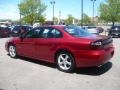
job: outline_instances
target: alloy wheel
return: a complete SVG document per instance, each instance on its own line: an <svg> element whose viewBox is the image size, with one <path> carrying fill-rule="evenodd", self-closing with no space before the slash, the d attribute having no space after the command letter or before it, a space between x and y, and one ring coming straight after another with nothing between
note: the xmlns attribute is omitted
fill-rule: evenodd
<svg viewBox="0 0 120 90"><path fill-rule="evenodd" d="M63 52L65 53L62 53L58 54L57 59L57 65L59 70L66 72L71 72L74 68L74 60L71 54L67 53Z"/></svg>
<svg viewBox="0 0 120 90"><path fill-rule="evenodd" d="M9 55L13 58L15 58L17 56L16 51L16 50L15 46L11 45L9 47Z"/></svg>

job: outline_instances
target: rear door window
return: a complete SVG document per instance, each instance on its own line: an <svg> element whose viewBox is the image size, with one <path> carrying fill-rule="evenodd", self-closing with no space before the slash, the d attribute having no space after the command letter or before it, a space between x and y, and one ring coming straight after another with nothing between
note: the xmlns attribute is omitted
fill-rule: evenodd
<svg viewBox="0 0 120 90"><path fill-rule="evenodd" d="M58 30L54 28L48 27L50 28L44 28L42 33L41 36L43 38L61 38L62 37L62 33Z"/></svg>

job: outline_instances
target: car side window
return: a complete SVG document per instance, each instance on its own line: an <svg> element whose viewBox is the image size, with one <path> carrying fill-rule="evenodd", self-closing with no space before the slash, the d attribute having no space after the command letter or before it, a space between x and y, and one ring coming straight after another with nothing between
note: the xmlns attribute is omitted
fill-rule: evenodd
<svg viewBox="0 0 120 90"><path fill-rule="evenodd" d="M25 36L25 38L39 38L40 36L41 29L39 28L35 29L34 29L28 32Z"/></svg>
<svg viewBox="0 0 120 90"><path fill-rule="evenodd" d="M59 31L53 28L44 28L44 29L41 35L42 35L42 38L61 38L62 37L62 33Z"/></svg>

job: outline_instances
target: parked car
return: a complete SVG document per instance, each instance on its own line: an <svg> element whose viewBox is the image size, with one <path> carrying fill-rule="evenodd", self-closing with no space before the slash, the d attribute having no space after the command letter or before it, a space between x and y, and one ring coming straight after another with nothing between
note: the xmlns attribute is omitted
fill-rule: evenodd
<svg viewBox="0 0 120 90"><path fill-rule="evenodd" d="M120 37L120 26L113 26L109 29L108 34L109 36L116 37Z"/></svg>
<svg viewBox="0 0 120 90"><path fill-rule="evenodd" d="M97 34L98 36L99 33L96 27L97 26L87 26L86 28L89 32L93 34Z"/></svg>
<svg viewBox="0 0 120 90"><path fill-rule="evenodd" d="M97 29L99 33L103 33L104 29L101 27L97 27Z"/></svg>
<svg viewBox="0 0 120 90"><path fill-rule="evenodd" d="M0 37L9 37L10 32L10 28L6 27L0 27Z"/></svg>
<svg viewBox="0 0 120 90"><path fill-rule="evenodd" d="M25 33L31 29L33 28L29 26L27 26L21 25L23 26L19 25L16 25L16 27L15 25L11 31L11 34L9 34L13 37L18 37L21 33Z"/></svg>
<svg viewBox="0 0 120 90"><path fill-rule="evenodd" d="M92 26L88 26L84 28L87 29L90 33L98 35L104 31L105 30L101 27Z"/></svg>
<svg viewBox="0 0 120 90"><path fill-rule="evenodd" d="M77 67L89 67L102 65L109 61L112 57L114 53L113 41L111 37L107 36L102 36L90 34L89 32L76 26L59 26L52 25L54 26L42 26L31 30L25 34L24 34L19 37L13 38L7 41L5 45L6 49L11 57L14 58L15 58L18 56L23 56L27 57L44 61L52 63L56 63L59 70L66 72L70 72L74 70Z"/></svg>

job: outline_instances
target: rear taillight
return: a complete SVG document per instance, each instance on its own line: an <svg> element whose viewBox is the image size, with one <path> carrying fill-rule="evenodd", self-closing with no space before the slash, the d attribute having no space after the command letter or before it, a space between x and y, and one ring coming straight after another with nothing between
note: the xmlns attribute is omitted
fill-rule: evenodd
<svg viewBox="0 0 120 90"><path fill-rule="evenodd" d="M98 50L98 49L102 49L103 47L103 45L101 41L94 41L96 42L92 42L91 45L91 49Z"/></svg>

